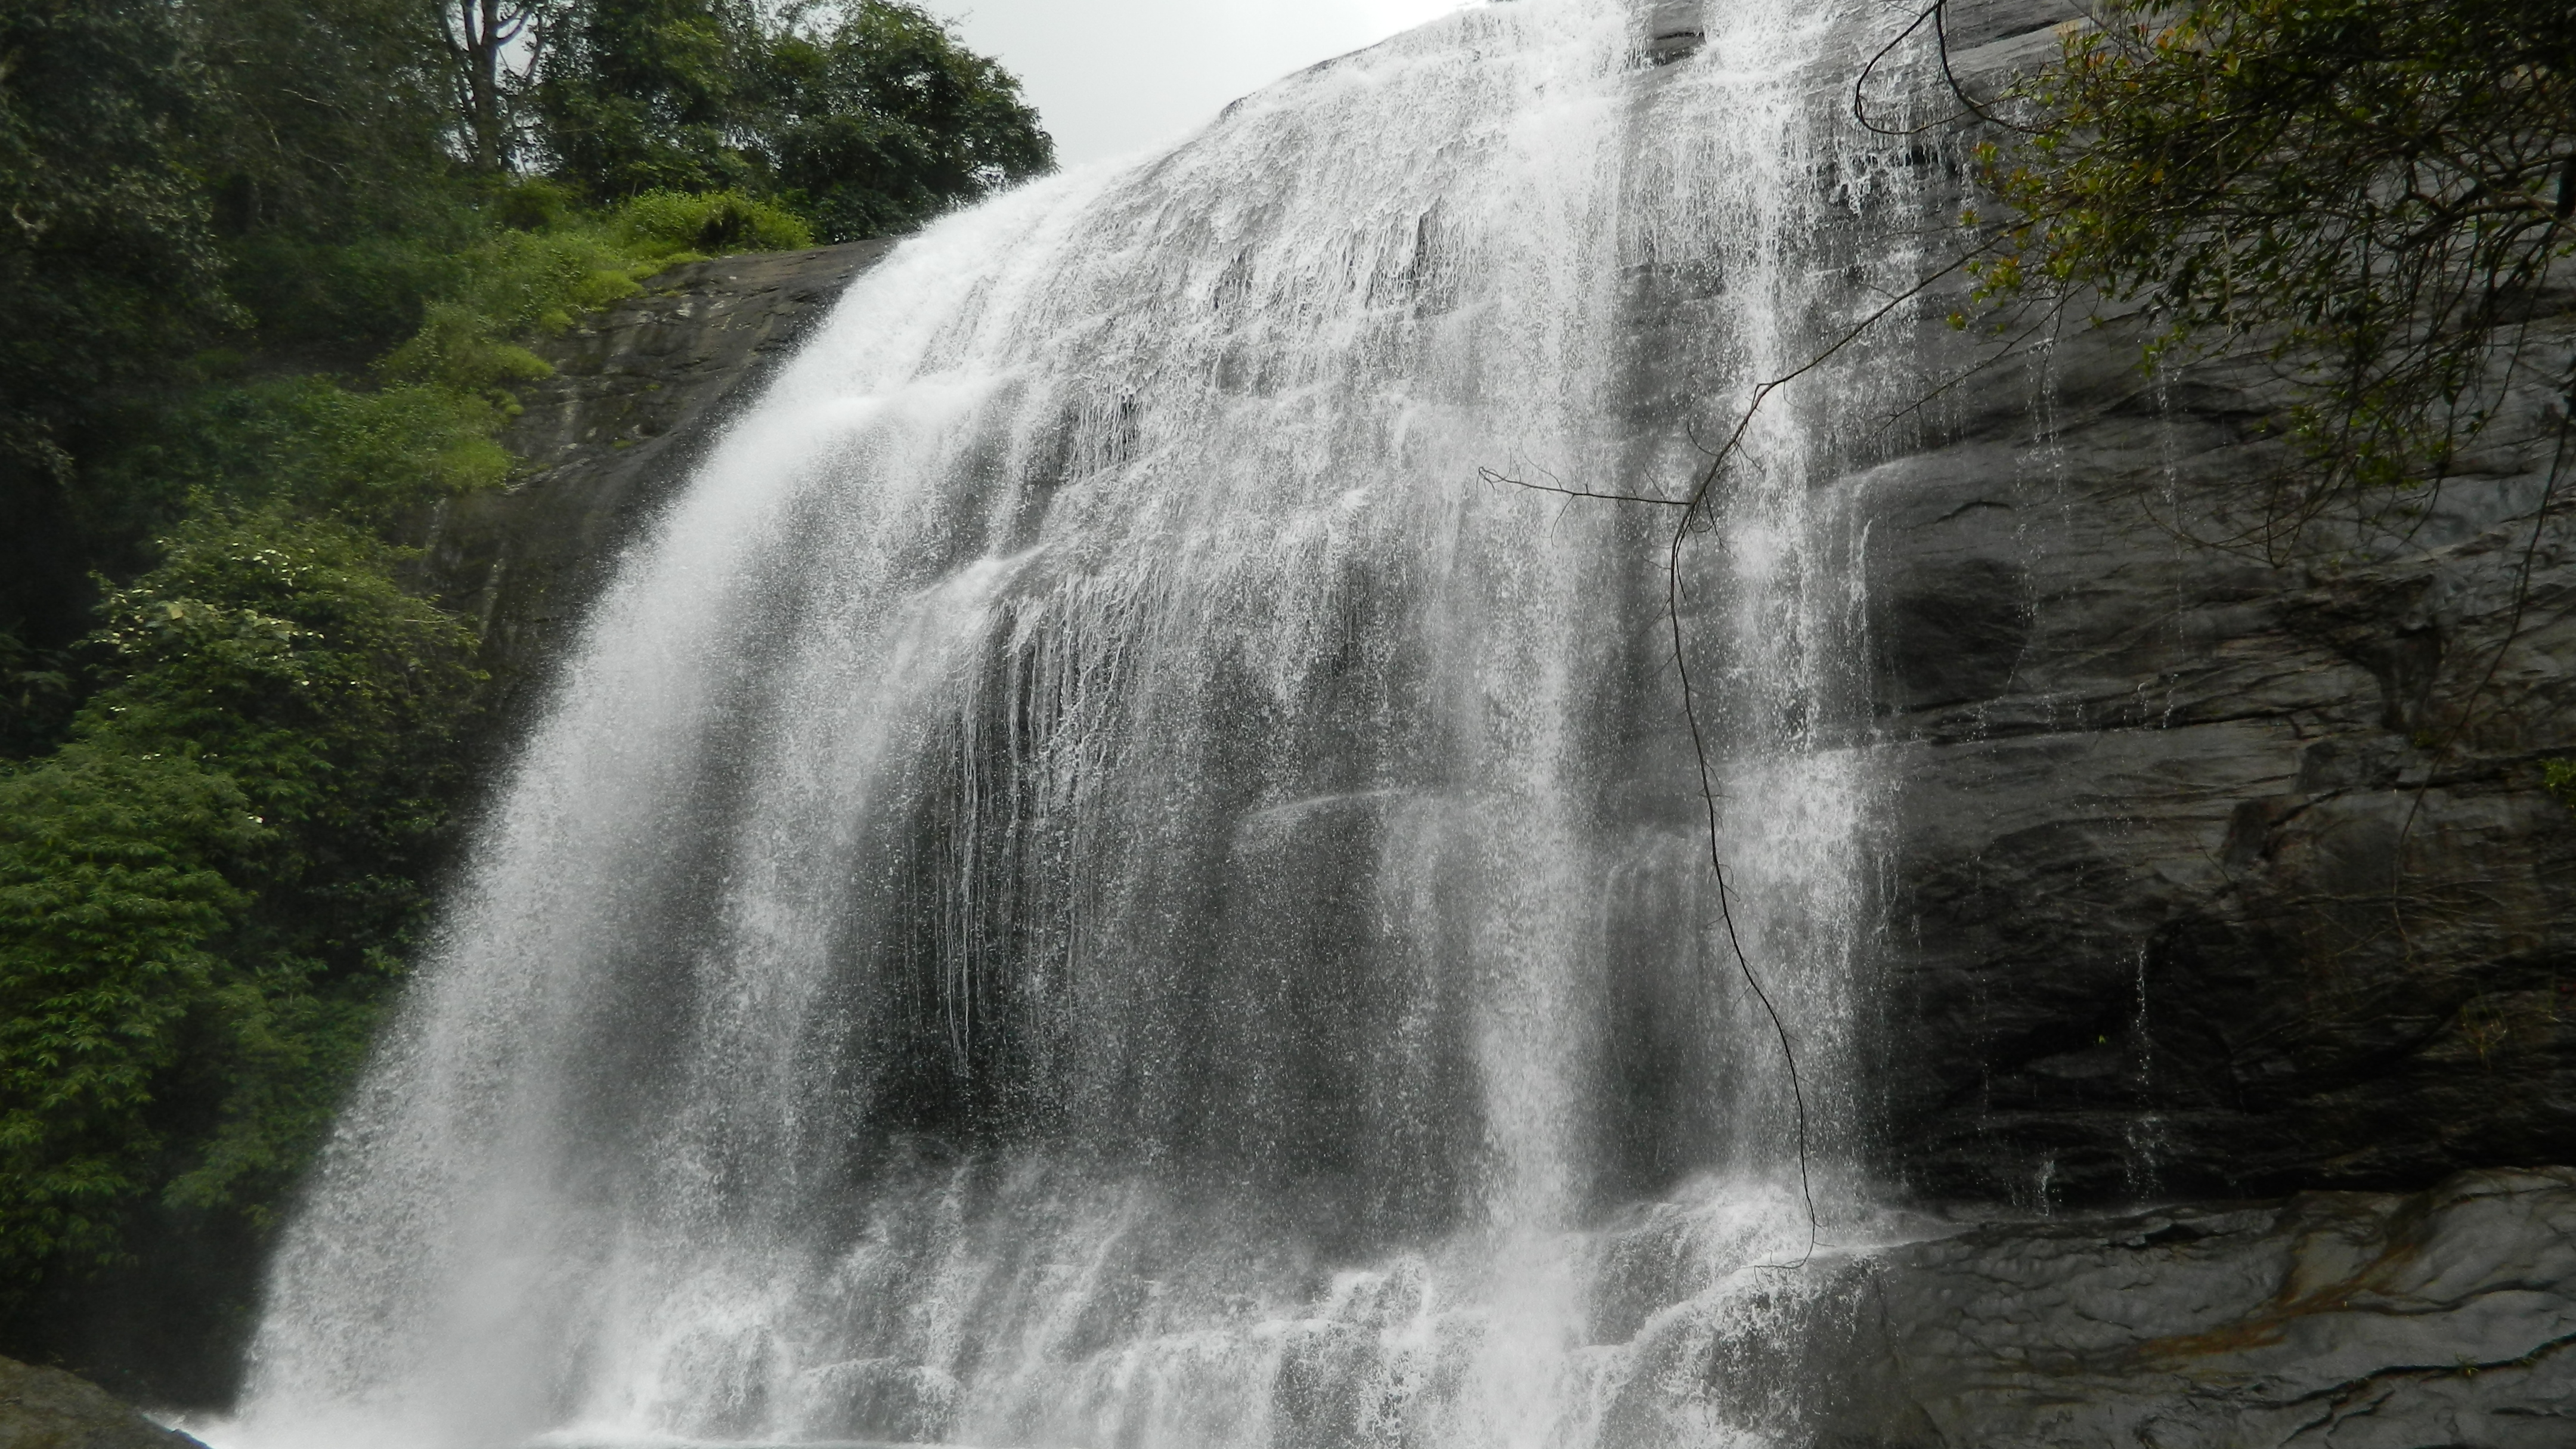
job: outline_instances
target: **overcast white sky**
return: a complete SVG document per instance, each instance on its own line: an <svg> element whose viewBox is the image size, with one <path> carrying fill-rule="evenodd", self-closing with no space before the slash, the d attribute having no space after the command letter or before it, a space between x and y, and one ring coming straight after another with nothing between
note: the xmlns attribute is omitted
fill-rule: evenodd
<svg viewBox="0 0 2576 1449"><path fill-rule="evenodd" d="M1461 0L932 0L927 9L953 19L970 48L995 57L1019 76L1068 164L1129 152L1186 135L1231 100L1307 65L1361 47L1460 6Z"/></svg>

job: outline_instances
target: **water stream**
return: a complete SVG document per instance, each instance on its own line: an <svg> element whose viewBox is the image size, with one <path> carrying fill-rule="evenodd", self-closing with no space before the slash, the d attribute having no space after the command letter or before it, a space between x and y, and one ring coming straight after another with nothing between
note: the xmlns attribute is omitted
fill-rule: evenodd
<svg viewBox="0 0 2576 1449"><path fill-rule="evenodd" d="M1472 9L1260 92L1171 154L1054 179L940 223L861 280L624 566L524 751L429 957L280 1253L236 1440L256 1447L883 1441L1140 1448L1752 1444L1782 1429L1688 1349L1795 1288L1809 1233L1782 1049L1719 934L1695 760L1665 631L1665 513L1493 484L1479 470L1622 493L1683 490L1750 383L1795 361L1854 304L1849 215L1898 169L1846 133L1816 62L1878 14L1781 0L1713 4L1695 56L1649 65L1647 14L1606 0L1527 0ZM1871 772L1850 739L1861 532L1817 487L1868 369L1852 366L1765 410L1713 534L1687 555L1683 616L1743 942L1801 1052L1815 1193L1829 1242L1860 1232L1853 1046L1867 946Z"/></svg>

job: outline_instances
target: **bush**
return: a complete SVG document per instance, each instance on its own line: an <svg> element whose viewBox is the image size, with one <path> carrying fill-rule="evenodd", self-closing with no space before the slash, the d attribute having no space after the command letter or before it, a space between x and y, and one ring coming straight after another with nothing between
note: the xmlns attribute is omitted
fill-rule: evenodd
<svg viewBox="0 0 2576 1449"><path fill-rule="evenodd" d="M338 1095L357 1067L428 899L424 886L455 777L457 728L478 683L470 628L395 584L401 553L344 524L270 511L213 512L179 529L159 567L109 596L97 647L108 683L78 715L70 743L46 761L0 777L0 1307L24 1307L42 1286L112 1266L139 1251L138 1226L232 1243L264 1226L327 1129Z"/></svg>
<svg viewBox="0 0 2576 1449"><path fill-rule="evenodd" d="M2552 759L2543 762L2545 788L2572 811L2576 811L2576 759Z"/></svg>
<svg viewBox="0 0 2576 1449"><path fill-rule="evenodd" d="M229 774L268 823L289 830L288 849L313 849L317 835L346 838L376 860L403 858L422 818L434 815L411 779L420 761L435 757L481 677L471 666L474 635L464 622L398 587L391 571L402 555L346 524L271 513L201 517L175 533L162 566L107 598L101 634L116 682L93 699L74 728L85 742L135 755L184 755Z"/></svg>
<svg viewBox="0 0 2576 1449"><path fill-rule="evenodd" d="M217 868L218 861L253 847L263 834L232 782L184 757L77 746L35 769L0 777L0 1298L18 1296L44 1267L101 1265L118 1255L122 1220L154 1186L156 1160L165 1146L149 1120L156 1079L175 1062L181 1021L205 1001L223 968L209 944L229 929L249 901Z"/></svg>
<svg viewBox="0 0 2576 1449"><path fill-rule="evenodd" d="M628 200L610 213L609 225L638 257L676 259L680 254L715 255L755 251L795 250L815 246L814 234L804 221L776 203L758 200L737 191L695 194L652 190Z"/></svg>
<svg viewBox="0 0 2576 1449"><path fill-rule="evenodd" d="M392 524L438 498L498 486L512 469L512 458L495 439L504 404L489 393L433 383L406 383L360 392L321 377L305 376L237 383L214 383L134 411L136 431L147 439L104 469L98 501L115 501L140 516L92 520L95 528L165 529L194 506L301 508L376 528Z"/></svg>

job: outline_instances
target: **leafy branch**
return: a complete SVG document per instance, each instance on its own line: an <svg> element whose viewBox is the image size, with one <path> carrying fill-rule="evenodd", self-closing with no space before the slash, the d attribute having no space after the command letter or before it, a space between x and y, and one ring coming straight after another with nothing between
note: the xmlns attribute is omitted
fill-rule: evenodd
<svg viewBox="0 0 2576 1449"><path fill-rule="evenodd" d="M2008 93L2025 134L1975 148L1975 176L2001 208L1993 221L1969 210L1962 224L1993 232L2000 249L1969 268L1990 321L2026 304L2083 297L2096 313L2126 309L2148 324L2145 364L2231 356L2267 362L2290 389L2278 426L2295 445L2291 460L2264 477L2260 510L2233 533L2202 541L2249 550L2275 564L2362 533L2414 534L2433 490L2459 470L2464 449L2497 417L2513 385L2536 366L2561 393L2576 387L2576 360L2536 357L2529 324L2565 303L2556 266L2576 252L2576 5L2505 0L2204 0L2178 9L2111 0L2093 25L2066 31L2061 56Z"/></svg>

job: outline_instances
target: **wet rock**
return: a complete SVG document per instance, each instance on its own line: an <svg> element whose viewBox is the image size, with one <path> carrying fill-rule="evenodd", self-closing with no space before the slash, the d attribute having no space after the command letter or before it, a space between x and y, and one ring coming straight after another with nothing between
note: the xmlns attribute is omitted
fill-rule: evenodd
<svg viewBox="0 0 2576 1449"><path fill-rule="evenodd" d="M433 590L480 621L486 635L484 661L501 681L507 699L521 698L544 673L640 521L668 500L730 417L758 394L779 363L858 275L884 256L894 243L877 240L789 253L750 254L676 266L646 281L646 291L532 345L556 373L520 390L523 410L503 438L527 466L505 491L457 500L426 525L423 571Z"/></svg>
<svg viewBox="0 0 2576 1449"><path fill-rule="evenodd" d="M1634 1342L1634 1363L1608 1404L1606 1442L1642 1449L1730 1442L1729 1430L1795 1449L2524 1449L2576 1444L2576 1170L2464 1173L2423 1194L2308 1193L2284 1200L2171 1207L2147 1213L1985 1223L1895 1247L1754 1268L1648 1318Z"/></svg>
<svg viewBox="0 0 2576 1449"><path fill-rule="evenodd" d="M1667 64L1686 59L1705 45L1706 29L1701 0L1661 0L1648 14L1646 55L1651 64Z"/></svg>
<svg viewBox="0 0 2576 1449"><path fill-rule="evenodd" d="M2576 537L2563 519L2534 534L2557 402L2527 395L2489 426L2474 457L2395 545L2274 557L2230 543L2281 453L2259 424L2280 399L2269 377L2217 368L2150 379L2136 369L2135 337L2117 328L2071 330L2042 355L1982 373L1922 414L1923 446L1826 484L1868 529L1850 742L1869 750L1889 788L1877 824L1879 933L1868 986L1867 1104L1876 1163L1927 1198L2065 1205L2316 1188L2419 1189L2461 1169L2566 1160L2576 1144L2576 819L2543 788L2544 761L2576 753ZM427 566L443 592L487 620L491 664L524 695L641 518L669 494L719 425L881 243L675 268L640 296L544 347L560 375L532 390L512 440L534 463L514 489L461 504L437 525ZM1726 297L1723 276L1682 268L1635 285L1633 423L1642 433L1697 397L1687 338ZM1971 90L1989 90L2052 47L2062 0L1960 0L1946 12L1955 70ZM1645 788L1691 774L1670 731L1642 743L1635 815L1687 831L1698 807L1690 792ZM1700 6L1652 6L1649 40L1693 36ZM1925 147L1926 215L1954 210L1938 148ZM1934 377L1949 359L1937 327L1912 364ZM2533 334L2543 352L2571 343L2563 320ZM1641 1183L1681 1167L1639 1166Z"/></svg>
<svg viewBox="0 0 2576 1449"><path fill-rule="evenodd" d="M0 1359L0 1449L204 1449L194 1438L161 1427L88 1382L63 1371Z"/></svg>
<svg viewBox="0 0 2576 1449"><path fill-rule="evenodd" d="M2254 383L2217 376L2182 398L2152 396L2111 333L2067 341L2048 409L1974 422L1945 447L1878 466L1848 483L1869 518L1875 724L1866 732L1896 790L1882 843L1890 880L1882 988L1888 1154L1923 1191L2034 1202L2426 1184L2460 1168L2565 1159L2576 1128L2576 818L2543 788L2543 761L2576 749L2576 527L2535 519L2553 431L2536 408L2500 428L2497 454L2432 500L2411 538L2275 555L2224 544L2226 525L2251 510L2278 445L2245 434L2266 400Z"/></svg>
<svg viewBox="0 0 2576 1449"><path fill-rule="evenodd" d="M1985 1228L1853 1265L1811 1308L1820 1327L1807 1368L1817 1392L1808 1421L1818 1444L2029 1449L2117 1444L2177 1449L2470 1445L2506 1449L2576 1444L2576 1171L2466 1173L2418 1196L2312 1193L2271 1205L2180 1208L2139 1216Z"/></svg>
<svg viewBox="0 0 2576 1449"><path fill-rule="evenodd" d="M1871 985L1880 1161L1921 1194L2035 1206L2341 1188L2413 1191L2463 1169L2567 1160L2576 1149L2576 816L2544 789L2544 762L2576 753L2576 535L2563 495L2541 516L2566 404L2537 383L2514 391L2451 477L2366 526L2346 521L2266 544L2289 447L2268 425L2287 398L2268 367L2214 363L2146 375L2135 329L2115 319L1985 369L1930 405L1922 447L1859 465L1837 485L1839 505L1866 523L1868 715L1849 728L1890 786L1878 828L1884 930ZM1954 68L1971 91L1991 91L2054 45L2050 0L1953 5ZM2576 298L2561 290L2522 340L2539 359L2576 349ZM1946 377L1977 358L1930 326L1909 355L1920 377ZM1930 166L1922 206L1935 216L1964 204L1956 170ZM1957 287L1926 314L1970 305Z"/></svg>

